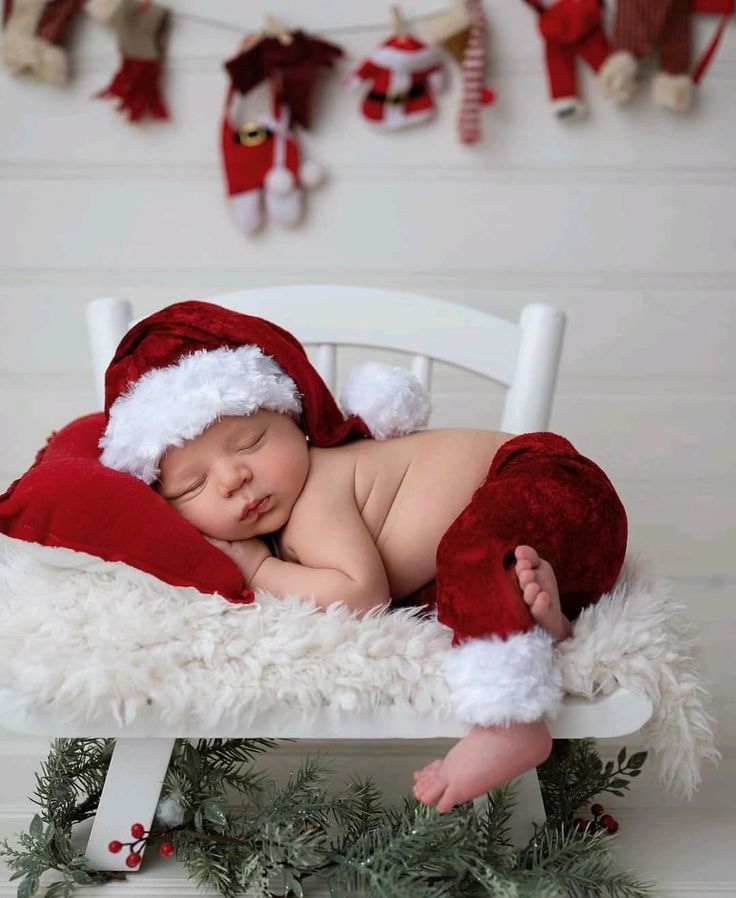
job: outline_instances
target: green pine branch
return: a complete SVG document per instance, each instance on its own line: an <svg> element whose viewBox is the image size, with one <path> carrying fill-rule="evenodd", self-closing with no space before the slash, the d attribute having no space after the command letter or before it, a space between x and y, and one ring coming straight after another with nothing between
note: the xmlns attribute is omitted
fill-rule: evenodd
<svg viewBox="0 0 736 898"><path fill-rule="evenodd" d="M158 835L174 842L177 857L197 886L229 897L246 894L303 898L305 881L320 878L334 898L360 893L373 898L645 898L650 887L616 868L607 834L575 831L570 824L576 809L604 791L621 795L640 771L646 755L620 753L616 762L602 763L592 742L558 743L539 773L549 819L522 851L512 846L508 827L517 795L513 783L489 794L486 812L479 817L470 803L443 815L408 798L399 807L384 807L380 790L369 780L352 779L341 789L330 788L330 768L323 758L307 758L282 786L253 767L255 758L275 745L272 740L177 740L162 791L182 808L182 823L164 824ZM15 846L0 845L14 880L19 880L18 898L30 898L38 892L44 871L57 870L59 880L46 887L45 898L70 898L79 886L125 876L92 870L86 858L71 846L71 827L95 812L112 750L111 740L56 740L37 777L35 801L41 808ZM235 807L227 791L234 788L239 802Z"/></svg>

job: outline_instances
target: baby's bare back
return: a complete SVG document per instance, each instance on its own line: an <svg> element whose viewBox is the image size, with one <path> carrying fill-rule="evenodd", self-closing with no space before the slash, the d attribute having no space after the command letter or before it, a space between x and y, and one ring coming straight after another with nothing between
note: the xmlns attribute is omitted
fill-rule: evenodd
<svg viewBox="0 0 736 898"><path fill-rule="evenodd" d="M311 449L310 475L289 521L279 536L284 559L298 561L301 528L309 527L310 511L327 493L352 485L352 489L344 489L345 495L353 497L362 518L377 547L387 573L391 595L395 598L406 596L434 578L436 550L442 535L467 504L476 488L483 482L496 451L512 434L490 431L462 430L432 430L384 441L361 441L330 449Z"/></svg>

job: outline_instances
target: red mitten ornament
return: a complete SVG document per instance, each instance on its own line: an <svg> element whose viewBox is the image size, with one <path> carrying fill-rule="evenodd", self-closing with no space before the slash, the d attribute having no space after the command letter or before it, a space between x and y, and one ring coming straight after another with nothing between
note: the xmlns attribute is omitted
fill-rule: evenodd
<svg viewBox="0 0 736 898"><path fill-rule="evenodd" d="M602 9L599 0L559 0L546 7L541 0L524 0L539 13L538 25L545 44L545 53L550 97L555 114L560 118L577 118L585 114L586 107L579 95L576 74L576 57L580 56L595 72L599 71L609 55L609 44L603 28Z"/></svg>
<svg viewBox="0 0 736 898"><path fill-rule="evenodd" d="M288 108L278 98L274 98L274 111L272 115L247 116L242 94L229 87L221 132L222 154L230 208L235 219L244 232L250 234L261 227L265 216L284 225L296 225L303 216L303 187L311 187L321 182L323 175L322 167L311 161L303 160L297 140L290 128Z"/></svg>
<svg viewBox="0 0 736 898"><path fill-rule="evenodd" d="M13 75L28 74L42 81L53 83L64 83L69 77L68 55L63 43L67 35L70 23L83 4L85 0L3 0L3 32L0 41L0 57L5 68Z"/></svg>
<svg viewBox="0 0 736 898"><path fill-rule="evenodd" d="M370 87L362 105L362 112L365 118L377 126L387 129L396 129L421 123L435 114L434 95L446 87L446 75L444 61L439 50L426 45L412 36L396 36L390 38L361 63L351 76L348 85L351 89Z"/></svg>
<svg viewBox="0 0 736 898"><path fill-rule="evenodd" d="M87 0L86 11L98 20L113 27L117 34L122 63L109 85L97 94L97 98L118 98L117 110L126 113L129 120L134 122L146 117L168 119L168 111L163 99L160 86L163 60L170 18L168 9L145 0Z"/></svg>

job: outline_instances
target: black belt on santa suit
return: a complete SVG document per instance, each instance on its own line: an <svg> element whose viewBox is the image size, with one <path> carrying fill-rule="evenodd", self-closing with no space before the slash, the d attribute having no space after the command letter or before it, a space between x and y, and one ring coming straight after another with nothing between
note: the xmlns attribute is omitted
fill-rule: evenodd
<svg viewBox="0 0 736 898"><path fill-rule="evenodd" d="M387 103L393 105L403 104L409 100L424 96L427 92L425 84L418 83L411 86L409 90L405 92L384 94L379 92L371 91L367 94L367 99L382 103Z"/></svg>

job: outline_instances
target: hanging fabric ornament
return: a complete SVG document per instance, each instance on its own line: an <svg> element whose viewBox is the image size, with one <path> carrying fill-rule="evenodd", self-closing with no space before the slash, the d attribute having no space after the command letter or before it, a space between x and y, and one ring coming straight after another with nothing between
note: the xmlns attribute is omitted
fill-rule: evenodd
<svg viewBox="0 0 736 898"><path fill-rule="evenodd" d="M693 82L690 76L692 15L691 0L619 0L616 9L612 39L612 51L599 73L600 87L606 96L618 103L627 103L633 95L640 66L640 60L652 50L656 50L659 68L653 82L652 95L655 103L676 112L687 112L691 106L693 97Z"/></svg>
<svg viewBox="0 0 736 898"><path fill-rule="evenodd" d="M27 74L42 81L59 84L66 82L69 76L68 54L64 45L72 20L83 5L84 0L3 0L3 32L0 41L0 57L5 68L13 75Z"/></svg>
<svg viewBox="0 0 736 898"><path fill-rule="evenodd" d="M446 75L443 57L439 50L425 44L405 32L398 7L393 7L395 34L374 51L353 73L348 82L349 89L369 88L362 105L362 112L365 118L377 126L386 129L398 129L425 121L435 114L434 95L446 88Z"/></svg>
<svg viewBox="0 0 736 898"><path fill-rule="evenodd" d="M603 28L602 9L599 0L557 0L547 7L541 0L523 0L539 14L538 25L545 47L545 57L550 97L554 113L561 119L578 118L585 114L586 106L579 95L576 73L576 57L580 56L597 73L609 55L609 43Z"/></svg>
<svg viewBox="0 0 736 898"><path fill-rule="evenodd" d="M323 178L322 168L312 161L303 160L297 140L289 125L290 109L273 93L273 115L247 116L243 95L230 86L227 93L221 131L221 146L230 210L244 233L250 234L259 229L265 217L286 225L298 224L303 215L303 188L316 186Z"/></svg>
<svg viewBox="0 0 736 898"><path fill-rule="evenodd" d="M265 80L278 76L279 83L278 87L283 104L288 108L292 125L310 128L312 94L320 69L333 67L335 62L344 53L340 47L298 30L290 33L288 43L276 37L265 36L245 41L239 54L225 64L233 87L239 94L246 94Z"/></svg>
<svg viewBox="0 0 736 898"><path fill-rule="evenodd" d="M441 46L461 67L462 76L461 99L458 116L458 132L461 143L474 144L481 140L481 116L482 106L491 104L496 97L491 88L485 85L486 22L481 0L463 0L446 11L431 17L427 23L427 32L431 43Z"/></svg>
<svg viewBox="0 0 736 898"><path fill-rule="evenodd" d="M110 26L116 31L122 64L108 86L94 96L98 98L115 98L119 100L117 109L127 115L129 120L134 122L146 117L168 119L168 111L162 96L160 86L162 66L168 35L170 18L168 9L145 0L87 0L86 10L93 18Z"/></svg>
<svg viewBox="0 0 736 898"><path fill-rule="evenodd" d="M730 19L736 12L736 0L693 0L693 13L698 14L720 15L721 19L714 34L693 71L692 80L697 85L701 80L717 49L724 31Z"/></svg>

